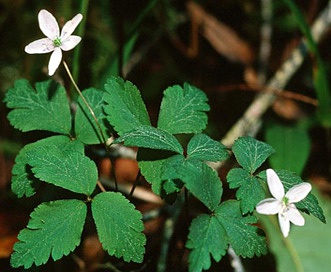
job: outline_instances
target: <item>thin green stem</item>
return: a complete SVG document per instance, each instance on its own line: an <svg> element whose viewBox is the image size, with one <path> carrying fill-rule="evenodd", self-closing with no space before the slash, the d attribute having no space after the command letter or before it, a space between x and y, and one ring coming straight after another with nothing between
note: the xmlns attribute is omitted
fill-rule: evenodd
<svg viewBox="0 0 331 272"><path fill-rule="evenodd" d="M63 61L64 66L69 77L72 83L79 95L82 99L84 103L87 107L91 114L99 130L100 134L100 135L105 146L107 145L106 143L106 139L104 135L99 122L97 119L95 114L93 110L89 104L86 100L76 83L65 61Z"/></svg>
<svg viewBox="0 0 331 272"><path fill-rule="evenodd" d="M292 242L289 238L284 238L283 235L281 235L284 243L290 255L297 272L304 272L303 266L297 251ZM277 220L275 216L268 216L268 218L272 224L276 229L280 227L277 226L279 225Z"/></svg>
<svg viewBox="0 0 331 272"><path fill-rule="evenodd" d="M81 37L83 37L85 32L85 28L87 15L88 10L89 0L82 0L81 3L80 8L80 12L83 16L83 18L85 18L80 24L77 31L77 35ZM76 48L74 52L73 58L72 67L73 72L72 73L74 78L78 81L79 75L80 65L79 63L81 51L81 44L79 44ZM74 92L71 92L71 94L72 96Z"/></svg>

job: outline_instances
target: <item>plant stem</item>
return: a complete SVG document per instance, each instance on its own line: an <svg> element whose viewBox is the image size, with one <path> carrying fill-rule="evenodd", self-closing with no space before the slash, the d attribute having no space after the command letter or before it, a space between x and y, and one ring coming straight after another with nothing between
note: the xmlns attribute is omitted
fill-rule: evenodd
<svg viewBox="0 0 331 272"><path fill-rule="evenodd" d="M82 93L78 87L67 65L65 61L63 61L64 66L72 83L79 95L82 99L84 103L87 107L91 114L99 130L101 138L102 138L102 142L103 142L105 146L107 146L106 141L106 139L101 128L100 124L97 119L93 110L89 104L86 100Z"/></svg>
<svg viewBox="0 0 331 272"><path fill-rule="evenodd" d="M80 12L85 20L82 20L81 24L79 26L77 31L77 35L81 37L84 36L85 30L86 20L88 10L89 0L82 0L81 3L80 8ZM72 73L74 78L78 81L79 76L79 72L80 68L79 62L81 50L81 44L79 44L74 51L74 53L72 67L73 72ZM71 92L72 95L75 92Z"/></svg>

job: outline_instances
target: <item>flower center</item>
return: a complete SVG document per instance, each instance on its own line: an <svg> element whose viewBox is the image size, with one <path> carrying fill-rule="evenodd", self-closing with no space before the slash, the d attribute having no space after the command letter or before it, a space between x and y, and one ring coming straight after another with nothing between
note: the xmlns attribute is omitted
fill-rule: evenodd
<svg viewBox="0 0 331 272"><path fill-rule="evenodd" d="M53 42L54 46L57 47L61 46L62 43L60 37L58 37L54 39Z"/></svg>

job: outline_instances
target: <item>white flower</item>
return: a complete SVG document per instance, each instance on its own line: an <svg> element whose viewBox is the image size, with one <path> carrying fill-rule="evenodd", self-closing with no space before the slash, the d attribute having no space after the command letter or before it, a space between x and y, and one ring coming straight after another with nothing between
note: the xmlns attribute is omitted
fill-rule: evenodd
<svg viewBox="0 0 331 272"><path fill-rule="evenodd" d="M308 194L312 188L310 184L306 182L301 183L294 186L285 194L283 185L275 171L271 169L267 169L267 181L270 193L275 198L268 198L263 200L257 204L256 209L258 213L265 214L269 215L278 214L279 225L284 237L288 236L290 229L290 222L296 225L301 226L305 225L305 220L294 204L304 199Z"/></svg>
<svg viewBox="0 0 331 272"><path fill-rule="evenodd" d="M59 26L55 18L51 13L46 10L42 9L38 15L38 20L40 29L47 38L43 38L30 43L25 48L25 52L31 54L41 54L46 53L53 52L50 59L48 67L49 75L52 76L55 72L59 65L62 59L62 50L67 51L72 49L81 41L81 37L73 35L71 35L79 24L83 17L81 14L77 14L73 19L67 22L63 27L60 34Z"/></svg>

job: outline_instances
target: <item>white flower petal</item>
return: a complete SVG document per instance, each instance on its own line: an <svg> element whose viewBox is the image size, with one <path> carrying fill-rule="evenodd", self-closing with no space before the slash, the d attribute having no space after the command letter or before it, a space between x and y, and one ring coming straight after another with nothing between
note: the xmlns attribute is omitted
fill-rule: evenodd
<svg viewBox="0 0 331 272"><path fill-rule="evenodd" d="M74 31L78 25L81 21L83 17L82 14L77 14L73 19L68 21L63 27L61 31L61 40L64 40L70 36Z"/></svg>
<svg viewBox="0 0 331 272"><path fill-rule="evenodd" d="M286 213L279 213L278 216L279 223L281 231L284 237L287 237L289 233L290 229L290 222L288 217Z"/></svg>
<svg viewBox="0 0 331 272"><path fill-rule="evenodd" d="M279 200L272 198L267 198L269 199L265 199L258 203L256 207L256 211L261 214L265 214L270 215L279 213L282 208L282 202L279 201Z"/></svg>
<svg viewBox="0 0 331 272"><path fill-rule="evenodd" d="M287 192L285 196L289 201L289 203L295 203L300 201L304 199L308 194L311 191L312 187L310 183L304 182L294 186Z"/></svg>
<svg viewBox="0 0 331 272"><path fill-rule="evenodd" d="M267 172L267 181L270 193L272 194L272 196L279 200L282 200L285 194L284 188L283 185L275 171L272 169L267 169L266 174Z"/></svg>
<svg viewBox="0 0 331 272"><path fill-rule="evenodd" d="M53 41L48 38L45 38L37 40L33 42L32 42L25 47L25 52L29 54L39 54L48 53L53 51L55 47L54 46Z"/></svg>
<svg viewBox="0 0 331 272"><path fill-rule="evenodd" d="M62 52L60 48L58 47L56 47L50 58L49 64L48 67L49 75L52 76L55 72L59 65L62 59Z"/></svg>
<svg viewBox="0 0 331 272"><path fill-rule="evenodd" d="M41 30L45 35L47 37L53 40L57 37L59 37L59 27L57 22L55 18L51 13L46 10L42 9L39 13L38 16L39 26Z"/></svg>
<svg viewBox="0 0 331 272"><path fill-rule="evenodd" d="M81 37L73 35L69 37L66 40L62 41L62 45L60 47L62 50L67 51L72 49L81 41Z"/></svg>
<svg viewBox="0 0 331 272"><path fill-rule="evenodd" d="M303 226L305 224L305 220L304 218L295 206L294 205L290 207L289 208L287 212L289 220L294 224L299 226Z"/></svg>

